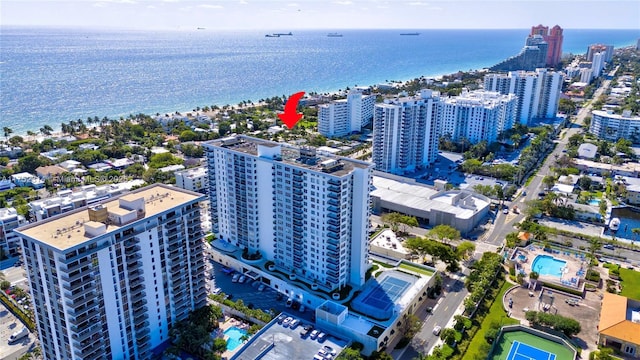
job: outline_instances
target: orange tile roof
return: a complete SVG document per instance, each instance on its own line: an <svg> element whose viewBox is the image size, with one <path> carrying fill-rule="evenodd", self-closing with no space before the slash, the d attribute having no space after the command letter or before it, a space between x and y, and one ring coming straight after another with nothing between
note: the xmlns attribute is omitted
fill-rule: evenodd
<svg viewBox="0 0 640 360"><path fill-rule="evenodd" d="M519 232L518 235L518 239L522 241L527 241L531 238L532 234L528 232Z"/></svg>
<svg viewBox="0 0 640 360"><path fill-rule="evenodd" d="M626 318L628 299L625 297L609 293L604 293L598 328L601 334L631 343L640 345L640 324L631 321Z"/></svg>

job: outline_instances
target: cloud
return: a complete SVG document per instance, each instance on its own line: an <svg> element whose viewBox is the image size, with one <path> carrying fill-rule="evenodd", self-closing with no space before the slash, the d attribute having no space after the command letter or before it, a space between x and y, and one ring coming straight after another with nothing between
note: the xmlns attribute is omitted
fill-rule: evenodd
<svg viewBox="0 0 640 360"><path fill-rule="evenodd" d="M415 6L424 6L429 5L426 2L416 1L412 2L409 2L408 5Z"/></svg>
<svg viewBox="0 0 640 360"><path fill-rule="evenodd" d="M221 5L203 4L196 6L200 8L211 9L220 9L225 8Z"/></svg>
<svg viewBox="0 0 640 360"><path fill-rule="evenodd" d="M353 3L353 2L348 0L345 0L341 1L334 1L334 4L341 5L352 5Z"/></svg>
<svg viewBox="0 0 640 360"><path fill-rule="evenodd" d="M297 3L290 3L286 6L293 7L297 7L300 5Z"/></svg>
<svg viewBox="0 0 640 360"><path fill-rule="evenodd" d="M240 0L239 3L241 5L247 5L248 3L248 2L244 0Z"/></svg>

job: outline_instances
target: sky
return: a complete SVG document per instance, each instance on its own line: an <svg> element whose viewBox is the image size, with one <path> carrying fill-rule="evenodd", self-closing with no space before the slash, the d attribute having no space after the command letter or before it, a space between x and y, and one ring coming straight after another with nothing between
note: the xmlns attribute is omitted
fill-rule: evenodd
<svg viewBox="0 0 640 360"><path fill-rule="evenodd" d="M496 1L474 0L324 0L138 0L0 0L0 23L4 26L54 26L104 28L185 30L199 28L229 30L245 30L276 29L280 30L309 29L494 29L528 28L536 24L543 24L550 27L557 24L566 29L640 29L640 0L500 0Z"/></svg>

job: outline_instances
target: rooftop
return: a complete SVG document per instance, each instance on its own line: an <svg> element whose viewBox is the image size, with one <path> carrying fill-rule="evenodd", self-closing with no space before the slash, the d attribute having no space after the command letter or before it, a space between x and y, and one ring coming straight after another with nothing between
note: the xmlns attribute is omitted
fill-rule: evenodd
<svg viewBox="0 0 640 360"><path fill-rule="evenodd" d="M84 228L84 224L90 222L88 206L22 227L16 230L20 234L60 250L65 250L83 243L93 238ZM106 207L107 211L113 213L121 213L120 200L131 201L144 198L145 218L159 214L171 208L183 205L200 199L203 195L180 189L159 184L155 184L100 203L102 207ZM121 226L110 223L106 225L106 233L118 230Z"/></svg>
<svg viewBox="0 0 640 360"><path fill-rule="evenodd" d="M640 309L640 302L635 301L619 295L605 292L603 297L600 315L600 321L598 327L600 333L609 336L625 341L640 345L640 324L638 321L638 312Z"/></svg>
<svg viewBox="0 0 640 360"><path fill-rule="evenodd" d="M241 135L209 141L206 145L228 149L246 154L268 158L311 170L330 174L336 176L343 176L349 174L356 168L370 168L372 164L358 160L316 152L316 148L310 147L297 147L286 144ZM267 155L259 151L259 147L263 147L272 149Z"/></svg>
<svg viewBox="0 0 640 360"><path fill-rule="evenodd" d="M371 197L377 197L384 201L400 204L407 207L422 210L430 210L435 209L442 212L455 214L459 218L470 218L478 211L489 205L489 201L483 196L466 191L438 191L429 187L415 183L402 182L397 180L379 176L373 176L373 185L374 189L371 193Z"/></svg>
<svg viewBox="0 0 640 360"><path fill-rule="evenodd" d="M303 321L294 329L280 325L275 318L273 321L268 324L258 333L251 338L249 342L230 359L235 360L252 360L256 359L269 360L283 360L306 359L312 359L315 354L326 346L331 347L336 353L340 353L347 344L347 342L336 338L332 336L328 336L326 340L321 343L308 337L302 338L300 334L304 326L309 324ZM283 313L283 315L295 318L297 316L291 314Z"/></svg>

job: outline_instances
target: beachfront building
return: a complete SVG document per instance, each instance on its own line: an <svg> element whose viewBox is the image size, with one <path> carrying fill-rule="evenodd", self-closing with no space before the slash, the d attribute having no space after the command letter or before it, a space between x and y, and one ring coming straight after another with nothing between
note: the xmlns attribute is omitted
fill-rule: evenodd
<svg viewBox="0 0 640 360"><path fill-rule="evenodd" d="M27 225L16 230L22 241L22 249L30 282L39 339L45 359L150 359L152 349L169 340L171 325L187 317L191 311L207 304L205 284L204 240L200 228L199 203L205 196L165 185L155 184L93 206L81 208L60 216Z"/></svg>
<svg viewBox="0 0 640 360"><path fill-rule="evenodd" d="M551 67L555 67L560 63L562 55L563 34L563 30L560 26L556 25L550 29L546 26L540 25L532 27L529 37L541 36L548 45L545 60L546 66Z"/></svg>
<svg viewBox="0 0 640 360"><path fill-rule="evenodd" d="M30 218L37 221L45 219L73 210L102 201L121 194L132 189L143 185L144 181L140 179L120 183L112 184L108 184L97 186L93 184L82 186L76 189L67 189L59 191L53 197L33 201L28 204Z"/></svg>
<svg viewBox="0 0 640 360"><path fill-rule="evenodd" d="M401 174L414 171L419 168L428 166L435 161L438 153L439 127L439 117L441 99L439 93L428 90L422 90L417 96L400 98L393 100L386 100L382 103L375 106L373 129L373 160L377 170L393 173Z"/></svg>
<svg viewBox="0 0 640 360"><path fill-rule="evenodd" d="M27 223L27 222L24 216L18 214L16 208L0 208L0 248L7 254L15 255L19 247L19 238L13 230Z"/></svg>
<svg viewBox="0 0 640 360"><path fill-rule="evenodd" d="M539 68L534 71L513 71L506 74L493 73L485 75L484 82L484 90L498 92L502 94L514 94L517 98L515 121L527 126L535 119L548 119L555 118L559 103L564 76L561 72L548 71L543 68Z"/></svg>
<svg viewBox="0 0 640 360"><path fill-rule="evenodd" d="M318 106L318 130L323 136L330 137L341 137L349 135L355 132L359 132L373 120L373 111L376 99L376 95L364 95L360 90L350 90L346 99L337 100L324 104Z"/></svg>
<svg viewBox="0 0 640 360"><path fill-rule="evenodd" d="M232 261L226 254L238 250L242 251L245 259L261 258L272 262L273 268L329 292L350 285L356 287L363 284L368 267L369 190L372 164L352 159L318 154L315 148L292 146L245 136L234 136L205 143L209 177L209 196L213 229L218 239L211 244L216 248L226 248L216 253L221 262ZM235 264L248 268L249 264Z"/></svg>
<svg viewBox="0 0 640 360"><path fill-rule="evenodd" d="M465 90L460 96L448 98L443 101L440 121L441 127L440 134L450 136L453 141L459 141L464 138L472 143L476 143L484 140L490 143L496 141L500 133L513 127L516 109L517 97L512 94L503 95L497 92L478 90L469 92Z"/></svg>
<svg viewBox="0 0 640 360"><path fill-rule="evenodd" d="M201 193L206 194L208 190L208 176L207 169L204 165L200 167L193 168L177 171L174 173L176 181L175 185L180 188L187 190Z"/></svg>
<svg viewBox="0 0 640 360"><path fill-rule="evenodd" d="M606 59L606 53L602 52L598 52L593 55L592 66L591 68L592 72L594 78L600 76L606 64L605 65Z"/></svg>
<svg viewBox="0 0 640 360"><path fill-rule="evenodd" d="M548 46L541 35L527 37L525 45L519 53L506 59L490 68L491 71L517 71L521 70L532 71L537 68L545 67L546 63L546 57Z"/></svg>
<svg viewBox="0 0 640 360"><path fill-rule="evenodd" d="M590 133L601 139L614 142L621 138L624 138L629 140L636 144L640 143L640 116L632 116L631 111L629 110L624 110L621 114L617 114L610 110L606 111L600 110L594 110L592 113L592 118L589 129Z"/></svg>

